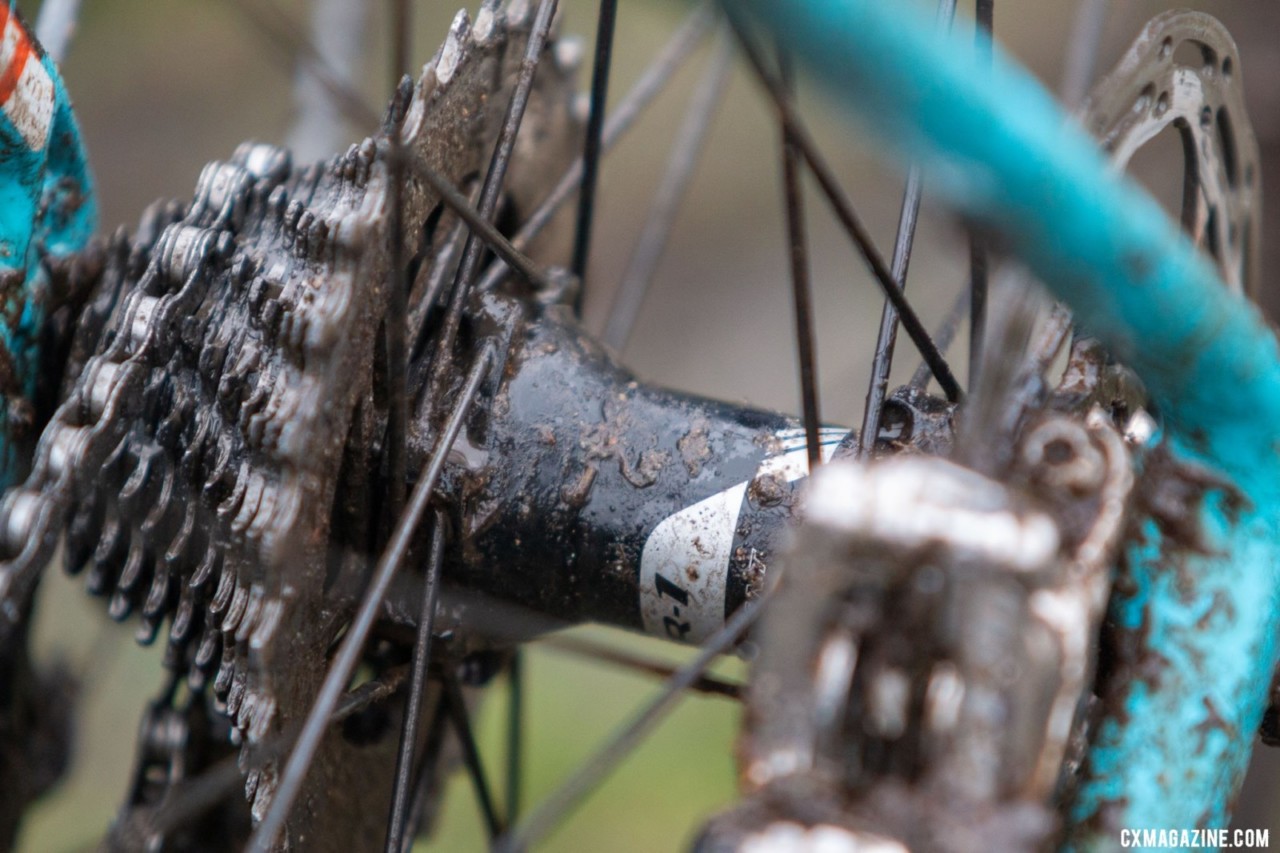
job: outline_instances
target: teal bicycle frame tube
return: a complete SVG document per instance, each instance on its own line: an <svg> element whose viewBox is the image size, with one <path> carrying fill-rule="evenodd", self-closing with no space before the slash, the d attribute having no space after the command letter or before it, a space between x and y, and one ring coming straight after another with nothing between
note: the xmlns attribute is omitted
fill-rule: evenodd
<svg viewBox="0 0 1280 853"><path fill-rule="evenodd" d="M1141 376L1181 458L1202 464L1223 480L1193 507L1200 519L1199 548L1179 547L1151 524L1126 556L1128 583L1112 598L1111 615L1134 640L1127 682L1104 686L1105 719L1095 734L1080 791L1070 809L1068 838L1078 848L1116 847L1120 828L1222 828L1245 769L1276 665L1280 580L1280 534L1276 522L1280 499L1280 357L1275 336L1251 304L1228 294L1214 271L1152 198L1128 179L1114 174L1095 144L1028 73L996 51L994 62L977 56L970 36L940 32L915 0L724 0L725 10L766 27L842 103L889 144L901 161L919 163L935 188L955 210L1029 267L1075 314L1077 323Z"/></svg>
<svg viewBox="0 0 1280 853"><path fill-rule="evenodd" d="M86 246L97 225L96 201L80 134L69 97L53 60L43 52L9 3L0 0L0 490L22 477L40 430L35 403L41 382L57 381L57 377L42 377L46 323L52 297L46 261L70 255Z"/></svg>

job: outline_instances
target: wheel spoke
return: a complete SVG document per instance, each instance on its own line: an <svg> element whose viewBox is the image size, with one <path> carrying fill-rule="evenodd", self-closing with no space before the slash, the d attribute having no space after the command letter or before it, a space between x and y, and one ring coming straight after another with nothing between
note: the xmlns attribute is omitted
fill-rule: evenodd
<svg viewBox="0 0 1280 853"><path fill-rule="evenodd" d="M412 6L409 0L393 0L389 35L393 48L391 53L390 84L393 90L403 75L412 73L411 63L412 49Z"/></svg>
<svg viewBox="0 0 1280 853"><path fill-rule="evenodd" d="M934 340L941 351L946 352L950 347L968 310L970 300L967 287L963 287L954 299L946 315L935 331ZM933 375L929 365L922 360L913 374L908 386L922 390L926 388Z"/></svg>
<svg viewBox="0 0 1280 853"><path fill-rule="evenodd" d="M314 757L331 713L357 664L386 592L407 551L443 468L445 460L477 396L482 381L488 373L493 361L493 345L487 345L478 355L470 371L463 391L415 487L409 504L398 521L391 541L375 569L370 585L334 659L289 759L267 813L251 840L248 849L264 853L270 848L280 831Z"/></svg>
<svg viewBox="0 0 1280 853"><path fill-rule="evenodd" d="M602 152L607 152L625 134L653 100L664 88L702 40L714 19L709 3L703 2L688 18L642 75L605 123L602 142ZM580 156L565 172L554 188L523 224L511 242L517 250L524 251L533 239L540 234L582 183L585 166ZM491 291L503 282L511 269L505 262L494 261L478 286L482 292Z"/></svg>
<svg viewBox="0 0 1280 853"><path fill-rule="evenodd" d="M887 299L883 303L881 318L865 402L862 425L859 437L859 456L866 457L872 450L880 430L881 418L893 361L898 325L898 314ZM891 273L900 287L905 290L909 265L917 223L921 196L921 178L919 169L913 166L908 172L894 244Z"/></svg>
<svg viewBox="0 0 1280 853"><path fill-rule="evenodd" d="M812 472L821 462L821 450L819 442L820 415L817 382L816 348L814 338L812 293L803 197L800 176L800 155L791 125L783 124L781 145L789 263L792 288L796 344L808 462ZM779 48L779 81L788 100L794 95L794 81L790 60Z"/></svg>
<svg viewBox="0 0 1280 853"><path fill-rule="evenodd" d="M448 720L444 706L445 700L442 690L432 708L431 727L428 729L422 762L410 804L412 811L400 850L405 853L412 848L414 838L422 821L423 811L430 799L428 789L432 782L437 780L436 773L439 769L440 755L444 747Z"/></svg>
<svg viewBox="0 0 1280 853"><path fill-rule="evenodd" d="M388 670L378 679L364 683L345 693L338 703L330 719L330 724L340 722L368 707L387 698L399 691L409 674L409 666L399 665ZM284 754L282 749L276 754Z"/></svg>
<svg viewBox="0 0 1280 853"><path fill-rule="evenodd" d="M698 654L675 673L649 703L637 711L631 720L618 729L608 742L579 768L577 772L558 788L533 812L507 835L499 839L494 846L498 851L521 851L544 836L585 797L651 732L688 688L703 675L718 656L733 646L758 618L776 585L755 601L740 608L701 648Z"/></svg>
<svg viewBox="0 0 1280 853"><path fill-rule="evenodd" d="M460 742L466 767L491 840L497 838L505 828L496 810L485 770L477 746L464 699L456 675L450 670L443 676L444 699L447 712Z"/></svg>
<svg viewBox="0 0 1280 853"><path fill-rule="evenodd" d="M575 314L582 316L594 210L595 194L598 180L609 77L612 63L613 42L616 22L617 0L601 0L599 6L589 113L583 149L583 177L579 197L571 271L581 282L575 298Z"/></svg>
<svg viewBox="0 0 1280 853"><path fill-rule="evenodd" d="M422 355L426 344L429 326L427 321L459 266L463 247L468 237L470 227L466 219L460 216L440 250L426 263L420 264L414 282L410 289L408 327L408 347L412 379L419 378L422 367L416 369L412 366ZM537 276L542 272L533 268L533 262L513 250L521 259L521 263L526 263ZM489 225L477 216L476 221L482 225ZM482 236L488 245L488 236Z"/></svg>
<svg viewBox="0 0 1280 853"><path fill-rule="evenodd" d="M235 8L255 30L261 33L280 50L274 53L280 61L289 62L295 55L300 61L298 69L312 76L347 118L368 132L380 124L379 115L365 101L358 91L334 68L311 40L301 34L301 28L279 6L276 0L223 0Z"/></svg>
<svg viewBox="0 0 1280 853"><path fill-rule="evenodd" d="M444 554L445 521L441 512L437 509L433 523L430 550L416 639L411 662L411 681L398 748L391 809L385 846L386 853L398 853L403 843L409 810L409 799L414 787L414 758L425 695L434 621Z"/></svg>
<svg viewBox="0 0 1280 853"><path fill-rule="evenodd" d="M393 125L389 133L390 151L388 166L391 217L389 225L390 238L388 304L384 322L388 390L387 447L387 468L389 480L385 518L398 518L406 495L407 455L406 445L408 400L407 374L408 290L406 259L404 249L405 162L402 130L404 111L397 109L393 117ZM392 91L397 93L397 105L404 103L398 96L400 91L411 90L411 77L403 76L409 74L411 27L411 8L409 0L393 0L389 20L390 30L388 36L392 46L390 65L390 83Z"/></svg>
<svg viewBox="0 0 1280 853"><path fill-rule="evenodd" d="M1025 272L1013 267L1004 274L1006 281L997 281L997 287L1004 295L996 299L989 333L993 348L984 366L980 387L975 388L965 415L965 428L956 452L965 454L978 465L985 465L994 472L1002 465L1000 454L1009 446L1000 436L1012 436L1027 411L1043 405L1047 388L1045 375L1071 333L1071 314L1062 304L1052 303L1045 311L1043 292L1032 288ZM983 435L982 444L964 436ZM1044 321L1036 323L1041 314Z"/></svg>
<svg viewBox="0 0 1280 853"><path fill-rule="evenodd" d="M807 130L796 114L779 80L767 70L762 56L738 21L732 7L727 7L739 41L756 75L771 97L780 118L818 183L839 221L859 249L874 278L899 315L901 324L927 363L947 398L956 403L964 395L952 370L930 337L916 313L894 280L890 271L829 166L821 156Z"/></svg>
<svg viewBox="0 0 1280 853"><path fill-rule="evenodd" d="M862 426L859 436L859 455L864 457L870 454L880 430L883 407L893 362L898 325L898 314L886 299L882 307L882 314L865 402ZM907 276L917 223L922 190L922 184L919 169L913 166L908 172L893 251L891 273L900 288L905 291ZM940 0L937 9L938 26L949 29L954 19L956 0Z"/></svg>
<svg viewBox="0 0 1280 853"><path fill-rule="evenodd" d="M309 44L314 46L314 51L304 51L294 70L294 100L297 116L288 138L288 146L300 161L311 161L327 156L347 142L350 126L341 106L314 72L315 59L319 59L335 80L352 89L360 75L370 0L311 0ZM370 124L362 117L357 124Z"/></svg>
<svg viewBox="0 0 1280 853"><path fill-rule="evenodd" d="M509 827L519 818L523 778L524 740L523 736L524 718L524 649L516 648L513 654L508 673L509 687L506 756L507 761L506 776L506 820Z"/></svg>
<svg viewBox="0 0 1280 853"><path fill-rule="evenodd" d="M1041 386L1036 375L1029 373L1037 368L1035 352L1028 356L1036 321L1044 306L1043 291L1030 287L1017 268L1005 268L995 283L996 299L989 331L992 345L985 354L985 361L979 367L979 384L970 389L970 397L962 413L963 425L958 429L953 458L980 473L993 477L1007 469L1015 432L1022 419L1022 407ZM1023 389L1031 379L1029 391Z"/></svg>
<svg viewBox="0 0 1280 853"><path fill-rule="evenodd" d="M46 0L41 6L35 29L36 36L47 54L57 63L63 63L78 21L81 0Z"/></svg>
<svg viewBox="0 0 1280 853"><path fill-rule="evenodd" d="M412 158L408 162L415 175L426 183L441 196L442 201L465 222L469 230L466 242L471 243L473 238L478 238L510 267L515 269L530 284L537 288L550 287L552 282L536 264L519 250L454 187L449 180L420 159Z"/></svg>
<svg viewBox="0 0 1280 853"><path fill-rule="evenodd" d="M484 222L492 223L501 195L507 170L532 89L532 85L557 8L557 0L541 0L521 64L520 73L505 114L503 124L495 144L481 190L477 213ZM449 305L439 337L433 362L432 389L440 389L452 363L450 356L473 279L483 251L483 243L471 235L464 246L462 260L454 279Z"/></svg>
<svg viewBox="0 0 1280 853"><path fill-rule="evenodd" d="M647 675L669 679L677 673L677 666L629 651L578 638L551 636L539 642L540 647L586 659L624 668ZM743 686L711 676L703 675L692 682L688 689L695 692L738 700L743 698Z"/></svg>
<svg viewBox="0 0 1280 853"><path fill-rule="evenodd" d="M459 586L446 584L441 591L440 612L450 612L453 625L466 625L468 631L494 642L509 645L523 644L549 633L574 627L574 623L511 601Z"/></svg>
<svg viewBox="0 0 1280 853"><path fill-rule="evenodd" d="M460 253L467 236L468 224L460 216L439 252L427 263L421 265L410 291L411 315L409 325L415 338L429 311L437 302L445 286L446 281L456 269L460 258Z"/></svg>
<svg viewBox="0 0 1280 853"><path fill-rule="evenodd" d="M403 506L406 492L406 446L408 401L406 337L407 333L408 301L404 244L404 194L405 159L401 130L403 114L398 112L391 132L388 162L390 219L388 228L390 241L387 312L384 318L385 369L387 386L386 465L388 473L388 487L384 518L398 518Z"/></svg>
<svg viewBox="0 0 1280 853"><path fill-rule="evenodd" d="M969 385L971 389L976 386L983 358L982 354L987 324L987 301L989 281L989 252L984 237L971 232L969 243L970 273L970 326ZM977 28L974 47L989 64L991 59L994 17L994 0L976 0L975 17Z"/></svg>
<svg viewBox="0 0 1280 853"><path fill-rule="evenodd" d="M989 273L988 266L988 251L984 241L978 234L971 234L969 241L969 264L970 268L969 287L970 304L969 311L970 329L969 352L969 384L971 388L978 382L987 322L987 297Z"/></svg>
<svg viewBox="0 0 1280 853"><path fill-rule="evenodd" d="M604 341L619 353L624 350L657 267L665 249L673 223L703 149L706 137L727 83L732 57L732 43L722 35L707 69L692 96L673 145L666 172L656 193L641 235L617 290L603 336Z"/></svg>
<svg viewBox="0 0 1280 853"><path fill-rule="evenodd" d="M1099 47L1102 42L1102 34L1110 4L1109 0L1084 0L1078 8L1069 42L1061 89L1063 101L1070 108L1078 107L1085 97L1094 74Z"/></svg>

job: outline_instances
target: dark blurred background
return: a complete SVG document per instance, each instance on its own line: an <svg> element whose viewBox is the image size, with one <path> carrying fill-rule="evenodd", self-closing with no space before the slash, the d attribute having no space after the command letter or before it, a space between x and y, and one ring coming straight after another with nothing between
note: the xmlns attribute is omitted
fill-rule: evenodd
<svg viewBox="0 0 1280 853"><path fill-rule="evenodd" d="M188 198L204 162L228 156L242 139L284 142L294 122L291 61L225 3L207 0L84 0L81 24L64 69L98 179L104 230L134 225L145 204L159 197ZM778 161L778 134L752 80L738 69L712 129L707 149L624 358L644 378L699 393L790 411L798 410ZM23 850L74 850L93 846L123 797L139 708L160 686L157 650L137 650L126 627L113 626L75 583L56 577L47 590L39 641L44 660L65 659L87 680L74 775L32 815L22 840ZM632 758L547 845L547 849L669 850L685 844L703 817L734 796L732 749L739 708L722 700L689 698L644 752ZM546 792L655 686L647 681L534 649L530 664L530 800ZM858 259L811 191L809 198L823 418L851 425L860 417L870 346L879 320L880 300ZM610 157L605 167L589 285L588 324L599 329L663 169L665 152L707 54L705 49ZM1280 5L1272 0L1221 0L1186 4L1219 15L1238 38L1255 131L1264 150L1264 178L1272 200L1280 195ZM803 87L801 94L812 128L882 247L891 246L903 178L823 102ZM1076 3L1054 0L996 3L997 38L1051 87L1059 80ZM965 276L963 236L927 199L909 282L928 324L937 324ZM623 1L611 97L619 99L683 14L683 4L663 0ZM1151 0L1115 2L1099 52L1099 71L1110 68L1146 19L1169 5ZM1277 760L1264 754L1241 800L1240 825L1280 829L1276 806ZM478 849L483 846L468 788L456 783L445 803L438 849ZM1173 140L1162 140L1137 159L1140 176L1162 198L1177 198L1182 158ZM414 50L418 66L433 54L461 0L415 2ZM382 104L389 89L385 57L386 3L374 1L363 89L372 105ZM582 33L589 53L595 13L590 0L562 0L563 33ZM496 695L481 716L481 735L496 768L499 756L502 696ZM587 628L608 642L641 643L656 655L681 656L662 645ZM905 379L916 365L904 345L894 379ZM292 0L281 4L303 22L307 4ZM1280 305L1278 288L1262 294L1266 306ZM1268 215L1264 239L1276 234L1274 214ZM33 20L39 4L20 4ZM1268 260L1263 279L1280 267ZM962 336L953 351L968 351Z"/></svg>

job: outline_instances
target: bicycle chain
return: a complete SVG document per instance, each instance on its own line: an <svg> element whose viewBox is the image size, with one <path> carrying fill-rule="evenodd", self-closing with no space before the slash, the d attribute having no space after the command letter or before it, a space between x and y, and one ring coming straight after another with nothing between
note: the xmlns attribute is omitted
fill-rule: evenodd
<svg viewBox="0 0 1280 853"><path fill-rule="evenodd" d="M347 512L341 479L373 458L380 408L374 392L376 348L387 305L390 254L387 131L325 164L296 169L285 149L246 142L229 161L206 166L189 207L171 203L152 206L132 240L119 233L108 244L106 265L72 346L65 398L41 436L30 476L0 503L0 646L27 608L40 573L66 532L68 569L87 572L89 591L109 597L109 613L118 621L140 611L139 642L151 643L169 619L165 662L197 692L209 685L246 745L241 766L252 765L248 750L303 719L324 674L327 649L350 614L344 603L325 596L336 561L346 574L367 570L367 555L349 549L367 530L332 530L331 513L356 526L371 524L369 508ZM481 171L498 130L533 17L528 3L488 0L472 22L460 12L445 42L414 87L392 106L389 126L402 117L405 150L458 185ZM509 190L517 209L531 209L574 147L580 120L571 93L577 55L552 43L534 90L525 132L539 141L517 147ZM411 179L403 191L404 257L429 262L449 228L425 229L440 201L430 189ZM247 775L246 793L257 819L274 791L276 768L271 763ZM370 751L316 763L366 785ZM323 815L314 806L298 823L325 838ZM370 828L343 826L343 834Z"/></svg>

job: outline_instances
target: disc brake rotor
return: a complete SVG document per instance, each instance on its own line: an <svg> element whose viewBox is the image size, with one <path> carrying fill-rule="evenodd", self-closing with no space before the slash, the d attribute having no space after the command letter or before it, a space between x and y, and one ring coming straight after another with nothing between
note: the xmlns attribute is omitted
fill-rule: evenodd
<svg viewBox="0 0 1280 853"><path fill-rule="evenodd" d="M1085 127L1098 138L1118 169L1126 168L1136 151L1171 126L1179 132L1185 156L1182 223L1191 238L1212 256L1224 281L1234 291L1253 295L1257 289L1261 193L1257 144L1245 108L1238 53L1234 42L1220 22L1205 13L1174 9L1149 22L1116 68L1096 86L1082 110Z"/></svg>

